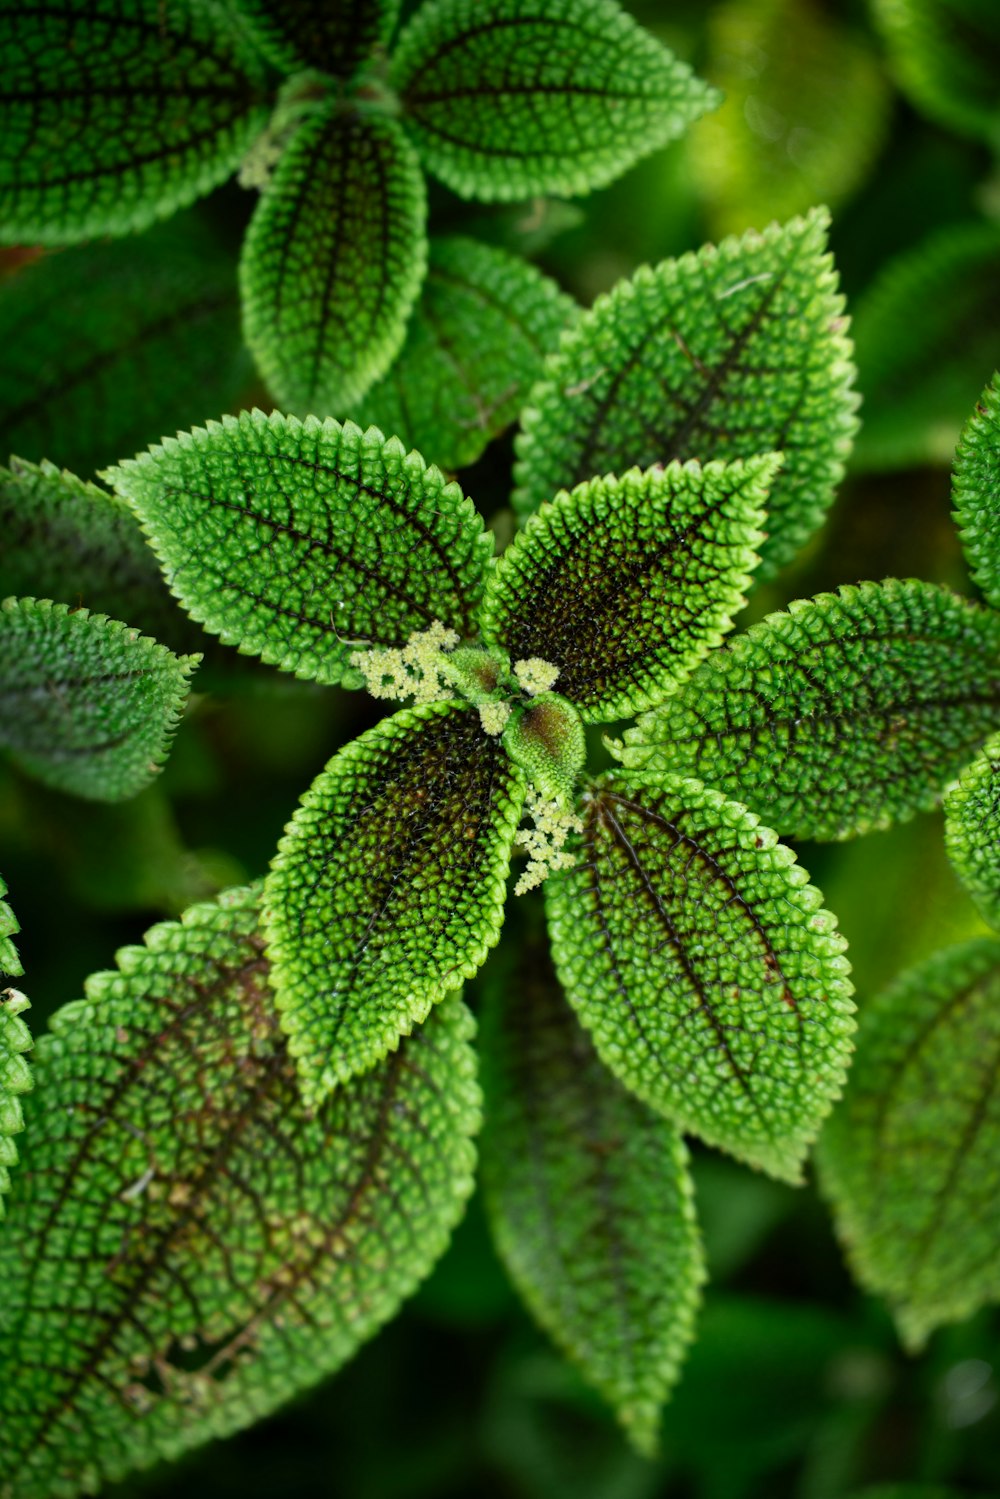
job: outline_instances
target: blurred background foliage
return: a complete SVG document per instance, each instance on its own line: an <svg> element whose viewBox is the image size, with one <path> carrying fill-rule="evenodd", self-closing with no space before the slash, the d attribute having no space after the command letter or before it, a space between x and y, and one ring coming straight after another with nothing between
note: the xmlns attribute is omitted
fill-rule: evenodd
<svg viewBox="0 0 1000 1499"><path fill-rule="evenodd" d="M1000 1317L994 1312L936 1334L921 1359L903 1355L884 1307L852 1288L817 1192L782 1187L695 1146L695 1177L712 1274L696 1343L664 1421L661 1459L650 1465L628 1452L611 1418L532 1326L503 1278L477 1202L437 1271L408 1308L336 1378L252 1431L114 1491L126 1499L209 1493L218 1499L324 1495L336 1499L817 1499L938 1499L949 1494L1000 1495ZM948 467L959 428L1000 360L1000 70L979 78L1000 55L1000 13L996 0L955 0L950 8L983 25L984 46L950 84L929 87L893 26L888 0L629 0L632 13L728 94L723 110L586 202L483 210L433 187L431 230L468 233L528 254L585 304L641 264L827 201L835 213L832 239L857 337L865 432L829 524L794 567L753 597L746 621L817 590L885 575L927 577L972 594L951 520ZM379 715L361 695L310 687L216 652L202 672L164 776L134 801L105 809L47 792L0 763L0 845L37 1027L54 1007L81 994L83 978L154 921L223 886L262 874L301 790L329 756ZM164 434L248 404L272 405L240 346L234 265L254 198L231 183L186 216L137 238L44 255L9 251L0 262L0 421L4 450L74 468L84 477ZM860 1005L897 972L941 946L984 931L945 859L940 816L928 816L849 845L800 847L800 857L848 934ZM502 437L460 478L504 538L513 444Z"/></svg>

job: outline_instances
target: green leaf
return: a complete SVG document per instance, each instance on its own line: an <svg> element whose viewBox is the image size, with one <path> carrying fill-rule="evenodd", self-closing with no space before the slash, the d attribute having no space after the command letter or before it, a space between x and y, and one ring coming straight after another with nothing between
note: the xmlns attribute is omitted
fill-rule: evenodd
<svg viewBox="0 0 1000 1499"><path fill-rule="evenodd" d="M225 641L301 677L356 686L363 681L350 659L359 644L398 646L436 619L463 635L471 635L493 544L471 502L437 470L373 428L364 434L355 425L247 412L169 440L105 475L136 509L173 591L190 614Z"/></svg>
<svg viewBox="0 0 1000 1499"><path fill-rule="evenodd" d="M161 0L48 0L45 5L4 0L0 13L5 94L0 109L0 239L6 243L65 244L104 234L122 234L143 228L210 191L236 170L247 148L267 120L266 72L257 54L209 0L187 0L184 5L164 5Z"/></svg>
<svg viewBox="0 0 1000 1499"><path fill-rule="evenodd" d="M941 229L922 244L889 262L855 307L855 333L859 385L864 400L862 428L856 451L857 466L875 471L927 463L950 464L956 442L982 388L984 375L996 367L1000 327L1000 225L974 223Z"/></svg>
<svg viewBox="0 0 1000 1499"><path fill-rule="evenodd" d="M496 565L481 610L484 639L505 649L512 660L538 657L558 667L557 691L575 704L586 722L608 722L659 703L722 638L744 601L762 534L768 488L779 468L780 454L733 463L676 464L583 483L534 515Z"/></svg>
<svg viewBox="0 0 1000 1499"><path fill-rule="evenodd" d="M36 1090L29 1100L24 1170L15 1178L10 1221L0 1239L0 1359L16 1375L0 1382L4 1480L20 1499L90 1493L128 1471L246 1426L340 1365L394 1313L439 1257L469 1195L479 1111L469 1013L454 996L378 1070L342 1089L315 1114L304 1109L275 1016L252 891L235 891L147 934L146 945L119 953L119 970L90 979L87 1000L63 1007L37 1051Z"/></svg>
<svg viewBox="0 0 1000 1499"><path fill-rule="evenodd" d="M992 0L872 0L873 15L885 38L899 83L920 110L952 129L997 144L1000 140L1000 95L996 86L1000 71L1000 14Z"/></svg>
<svg viewBox="0 0 1000 1499"><path fill-rule="evenodd" d="M228 0L230 11L246 23L256 44L273 65L285 73L314 68L344 78L352 76L373 50L388 45L398 17L401 0L322 0Z"/></svg>
<svg viewBox="0 0 1000 1499"><path fill-rule="evenodd" d="M370 1067L426 1016L441 996L475 974L499 936L509 862L525 794L524 774L509 761L499 741L483 733L477 712L455 702L437 702L395 714L342 749L316 778L290 823L265 886L264 920L278 1003L307 1103L315 1103L337 1084Z"/></svg>
<svg viewBox="0 0 1000 1499"><path fill-rule="evenodd" d="M946 844L949 857L986 922L1000 930L1000 734L997 734L965 770L958 783L944 798Z"/></svg>
<svg viewBox="0 0 1000 1499"><path fill-rule="evenodd" d="M11 909L2 898L7 892L6 884L0 877L0 975L14 977L21 976L23 970L15 944L11 939L21 929Z"/></svg>
<svg viewBox="0 0 1000 1499"><path fill-rule="evenodd" d="M1000 1299L1000 1249L995 1231L1000 1169L1000 942L981 939L945 950L905 974L864 1010L858 1036L858 1052L844 1101L825 1130L819 1154L822 1187L833 1204L837 1228L856 1276L866 1288L889 1299L905 1342L916 1350L936 1326L965 1318L985 1302Z"/></svg>
<svg viewBox="0 0 1000 1499"><path fill-rule="evenodd" d="M426 269L426 195L416 154L397 124L386 117L346 115L333 104L305 118L284 150L256 210L244 243L240 267L245 337L265 381L280 403L303 414L350 409L386 370L403 344L408 316L418 296Z"/></svg>
<svg viewBox="0 0 1000 1499"><path fill-rule="evenodd" d="M774 613L708 659L675 696L626 732L617 756L631 768L691 772L752 806L785 836L837 839L885 826L938 805L942 790L1000 722L1000 617L934 584L892 578L793 602L786 613Z"/></svg>
<svg viewBox="0 0 1000 1499"><path fill-rule="evenodd" d="M43 257L0 284L0 427L4 432L3 459L12 451L32 460L48 459L85 474L199 420L206 409L223 411L235 406L253 371L241 342L236 278L231 254L190 215L141 236Z"/></svg>
<svg viewBox="0 0 1000 1499"><path fill-rule="evenodd" d="M496 1245L518 1289L538 1322L612 1405L635 1446L647 1456L655 1451L659 1416L691 1338L704 1267L684 1144L673 1127L630 1095L603 1066L560 993L543 942L523 943L516 962L495 971L487 992L482 1029L487 1118L482 1145L484 1187Z"/></svg>
<svg viewBox="0 0 1000 1499"><path fill-rule="evenodd" d="M557 347L560 332L575 317L576 306L550 279L512 253L460 237L431 240L428 274L401 352L386 375L362 398L357 414L414 447L449 471L475 463L487 444L515 420L528 389L541 373L543 356Z"/></svg>
<svg viewBox="0 0 1000 1499"><path fill-rule="evenodd" d="M690 144L696 181L708 205L710 225L715 233L740 232L760 221L787 218L821 201L834 206L847 198L865 179L881 145L888 120L890 96L880 64L867 41L815 0L733 0L708 12L709 74L724 92L725 104L692 132Z"/></svg>
<svg viewBox="0 0 1000 1499"><path fill-rule="evenodd" d="M1000 610L1000 373L996 373L982 395L972 416L964 427L955 456L953 491L956 522L959 526L963 548L973 576L989 603Z"/></svg>
<svg viewBox="0 0 1000 1499"><path fill-rule="evenodd" d="M628 1088L679 1126L782 1179L800 1181L802 1159L844 1081L853 1026L843 939L794 855L752 813L692 780L656 775L633 781L611 774L584 792L577 866L549 876L545 889L557 973L602 1059Z"/></svg>
<svg viewBox="0 0 1000 1499"><path fill-rule="evenodd" d="M463 197L507 201L539 194L575 195L609 183L640 158L680 135L692 121L719 102L719 96L610 0L426 0L404 31L395 50L390 78L401 99L404 119L428 169Z"/></svg>
<svg viewBox="0 0 1000 1499"><path fill-rule="evenodd" d="M603 473L691 458L731 460L780 449L784 467L773 489L759 577L769 576L791 558L822 521L842 473L856 424L849 341L844 336L843 304L831 258L825 253L827 213L816 209L806 217L641 270L604 297L564 337L560 353L551 357L522 417L515 505L525 517L561 489Z"/></svg>
<svg viewBox="0 0 1000 1499"><path fill-rule="evenodd" d="M180 657L126 624L43 600L7 598L0 606L0 747L9 750L22 769L54 789L95 800L117 801L134 795L150 781L162 765L186 699L188 679L201 657Z"/></svg>
<svg viewBox="0 0 1000 1499"><path fill-rule="evenodd" d="M31 1034L21 1016L31 1006L26 996L12 988L0 989L0 1220L5 1216L4 1195L10 1188L10 1168L18 1163L18 1150L13 1137L24 1129L21 1097L33 1087L33 1076L24 1055L33 1047ZM0 940L0 971L5 968L5 950L13 954L14 968L6 967L6 972L21 972L12 945L4 935ZM11 914L5 904L0 901L0 932L7 923L3 913ZM0 879L0 891L5 892L5 887ZM17 931L16 922L11 929Z"/></svg>

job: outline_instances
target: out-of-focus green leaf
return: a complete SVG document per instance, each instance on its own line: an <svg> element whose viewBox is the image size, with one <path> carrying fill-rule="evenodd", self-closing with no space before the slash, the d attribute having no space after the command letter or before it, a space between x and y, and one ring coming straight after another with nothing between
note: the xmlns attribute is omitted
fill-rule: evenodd
<svg viewBox="0 0 1000 1499"><path fill-rule="evenodd" d="M629 767L693 773L748 804L787 837L845 838L937 806L944 788L1000 722L1000 616L931 583L890 579L794 602L787 612L773 614L706 660L678 694L626 732L617 756Z"/></svg>
<svg viewBox="0 0 1000 1499"><path fill-rule="evenodd" d="M949 856L985 921L1000 930L1000 735L996 735L963 773L957 785L945 796L946 842Z"/></svg>
<svg viewBox="0 0 1000 1499"><path fill-rule="evenodd" d="M996 373L983 393L962 433L955 456L953 491L955 517L972 574L987 599L995 608L1000 609L1000 373Z"/></svg>
<svg viewBox="0 0 1000 1499"><path fill-rule="evenodd" d="M631 1090L683 1128L784 1180L799 1182L803 1157L844 1082L854 1026L843 939L794 855L752 813L694 781L659 775L632 781L613 774L583 793L576 867L548 876L546 894L556 968L569 997L604 1061Z"/></svg>
<svg viewBox="0 0 1000 1499"><path fill-rule="evenodd" d="M429 170L462 196L493 200L525 198L537 193L580 194L610 182L642 156L680 135L693 120L718 103L718 95L611 0L426 0L403 32L393 57L391 78L400 97L404 119Z"/></svg>
<svg viewBox="0 0 1000 1499"><path fill-rule="evenodd" d="M1000 140L1000 92L996 86L1000 70L1000 12L993 0L871 0L872 13L886 40L899 83L920 110L954 130L997 144Z"/></svg>
<svg viewBox="0 0 1000 1499"><path fill-rule="evenodd" d="M256 44L275 67L288 74L303 69L319 69L342 78L350 77L375 49L388 44L399 14L400 0L226 0L232 14L247 23Z"/></svg>
<svg viewBox="0 0 1000 1499"><path fill-rule="evenodd" d="M792 557L823 520L844 467L856 426L853 372L836 274L826 248L827 213L816 209L809 216L641 270L599 300L564 338L560 352L550 358L524 412L514 504L525 517L560 490L596 475L690 458L732 460L771 451L784 453L783 469L773 486L759 576L769 576Z"/></svg>

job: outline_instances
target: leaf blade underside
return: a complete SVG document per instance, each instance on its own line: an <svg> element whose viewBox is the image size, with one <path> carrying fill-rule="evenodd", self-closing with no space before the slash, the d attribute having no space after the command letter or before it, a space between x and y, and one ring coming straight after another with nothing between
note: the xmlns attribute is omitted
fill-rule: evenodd
<svg viewBox="0 0 1000 1499"><path fill-rule="evenodd" d="M442 996L475 974L499 936L510 856L525 794L524 774L509 761L499 740L485 735L476 712L461 703L439 702L397 713L348 745L320 773L291 820L265 885L264 922L278 1005L306 1101L318 1101L333 1087L371 1066L427 1015Z"/></svg>
<svg viewBox="0 0 1000 1499"><path fill-rule="evenodd" d="M231 11L249 26L255 43L275 67L288 74L304 69L318 69L341 78L350 78L377 47L388 45L398 17L400 0L320 0L227 0Z"/></svg>
<svg viewBox="0 0 1000 1499"><path fill-rule="evenodd" d="M361 685L362 678L349 660L358 645L398 646L437 619L463 636L471 632L493 546L473 505L435 469L374 429L366 433L351 424L246 412L170 440L107 472L106 477L135 507L172 590L192 617L225 642L294 674L330 684Z"/></svg>
<svg viewBox="0 0 1000 1499"><path fill-rule="evenodd" d="M989 603L1000 610L1000 373L996 373L982 395L960 438L955 457L953 481L954 516L971 573Z"/></svg>
<svg viewBox="0 0 1000 1499"><path fill-rule="evenodd" d="M845 1079L853 1022L843 940L794 856L752 813L694 781L659 775L631 781L614 774L595 784L580 808L584 823L575 868L549 876L545 889L556 969L569 998L602 1058L627 1087L683 1129L784 1180L801 1181L801 1161Z"/></svg>
<svg viewBox="0 0 1000 1499"><path fill-rule="evenodd" d="M1000 617L934 583L889 579L882 584L866 583L793 603L787 612L772 614L705 661L678 694L626 732L616 757L633 769L693 773L748 804L785 836L831 839L853 836L936 807L943 789L1000 723Z"/></svg>
<svg viewBox="0 0 1000 1499"><path fill-rule="evenodd" d="M946 849L952 864L986 922L995 929L1000 930L1000 735L996 735L964 771L958 782L944 797Z"/></svg>
<svg viewBox="0 0 1000 1499"><path fill-rule="evenodd" d="M304 1109L275 1015L257 928L256 891L239 889L148 933L145 946L121 951L118 970L90 979L87 999L61 1009L40 1049L25 1156L0 1250L5 1296L0 1323L0 1352L19 1377L0 1382L0 1412L6 1437L0 1459L0 1492L21 1499L64 1499L251 1423L341 1364L396 1311L441 1254L471 1190L479 1101L469 1012L455 995L380 1069L341 1090L315 1116Z"/></svg>
<svg viewBox="0 0 1000 1499"><path fill-rule="evenodd" d="M525 518L560 489L603 473L691 458L728 460L781 450L785 466L773 489L758 581L785 565L823 520L843 471L857 425L850 342L844 335L843 301L826 243L827 213L819 208L805 217L641 270L596 302L567 335L528 400L517 445L515 508Z"/></svg>

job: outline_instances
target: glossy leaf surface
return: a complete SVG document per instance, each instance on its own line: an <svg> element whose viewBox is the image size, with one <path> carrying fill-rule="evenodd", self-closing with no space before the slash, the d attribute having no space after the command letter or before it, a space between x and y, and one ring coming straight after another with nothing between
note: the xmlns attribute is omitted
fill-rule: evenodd
<svg viewBox="0 0 1000 1499"><path fill-rule="evenodd" d="M627 731L618 757L629 767L694 773L750 806L786 836L827 839L850 837L936 807L943 789L1000 722L1000 617L937 585L891 578L795 602L785 613L774 613L707 659L676 696Z"/></svg>
<svg viewBox="0 0 1000 1499"><path fill-rule="evenodd" d="M964 771L957 785L950 790L944 799L946 844L951 861L985 920L996 929L1000 929L1000 735L996 735Z"/></svg>
<svg viewBox="0 0 1000 1499"><path fill-rule="evenodd" d="M629 17L614 0L426 0L403 32L393 56L391 79L401 98L404 119L427 168L461 196L492 200L525 198L535 194L579 195L614 179L640 157L680 135L692 121L718 102L718 95Z"/></svg>
<svg viewBox="0 0 1000 1499"><path fill-rule="evenodd" d="M560 490L600 474L690 458L728 460L781 450L785 464L772 492L760 576L768 576L790 559L822 521L841 475L856 425L850 354L835 271L826 250L827 214L817 209L804 218L647 268L599 299L564 340L529 399L523 418L515 505L525 517Z"/></svg>
<svg viewBox="0 0 1000 1499"><path fill-rule="evenodd" d="M511 850L524 798L524 776L508 759L499 741L484 734L477 713L462 703L434 703L396 714L345 747L318 776L293 817L265 885L264 922L282 1022L298 1064L305 1101L316 1104L336 1084L370 1067L426 1016L437 1000L475 974L499 936Z"/></svg>
<svg viewBox="0 0 1000 1499"><path fill-rule="evenodd" d="M252 891L235 891L147 934L146 945L121 951L118 970L89 980L86 1000L63 1007L38 1051L37 1084L0 1255L4 1297L0 1352L18 1377L0 1382L0 1492L21 1499L62 1499L251 1423L341 1364L390 1317L440 1256L470 1191L479 1103L468 1011L454 996L378 1070L342 1089L317 1113L305 1111L274 1011Z"/></svg>
<svg viewBox="0 0 1000 1499"><path fill-rule="evenodd" d="M722 638L745 599L761 539L768 490L781 460L767 456L745 462L674 465L592 481L562 495L535 515L498 562L481 609L484 639L505 649L512 660L538 657L560 668L555 689L575 704L587 722L604 722L628 716L663 699Z"/></svg>
<svg viewBox="0 0 1000 1499"><path fill-rule="evenodd" d="M953 493L956 521L959 527L964 551L974 578L989 603L1000 610L1000 374L996 374L984 392L964 429L955 455Z"/></svg>
<svg viewBox="0 0 1000 1499"><path fill-rule="evenodd" d="M1000 68L1000 12L991 0L872 0L872 12L884 35L898 81L919 109L949 128L995 143L1000 136L1000 99L996 84Z"/></svg>
<svg viewBox="0 0 1000 1499"><path fill-rule="evenodd" d="M602 1059L626 1086L678 1126L783 1179L798 1182L803 1158L844 1082L853 1027L843 939L794 855L752 813L692 780L657 775L634 780L615 775L598 782L584 797L576 867L548 877L546 895L556 967L568 997L591 1035Z"/></svg>
<svg viewBox="0 0 1000 1499"><path fill-rule="evenodd" d="M286 73L310 68L323 70L340 78L349 78L375 49L388 44L399 12L400 0L228 0L231 10L249 24L255 42L275 67Z"/></svg>
<svg viewBox="0 0 1000 1499"><path fill-rule="evenodd" d="M471 503L434 468L376 430L256 412L194 430L108 472L108 478L135 507L174 592L191 615L225 641L297 675L329 683L360 685L362 678L349 660L356 648L369 644L398 646L436 619L463 635L471 633L493 545Z"/></svg>

